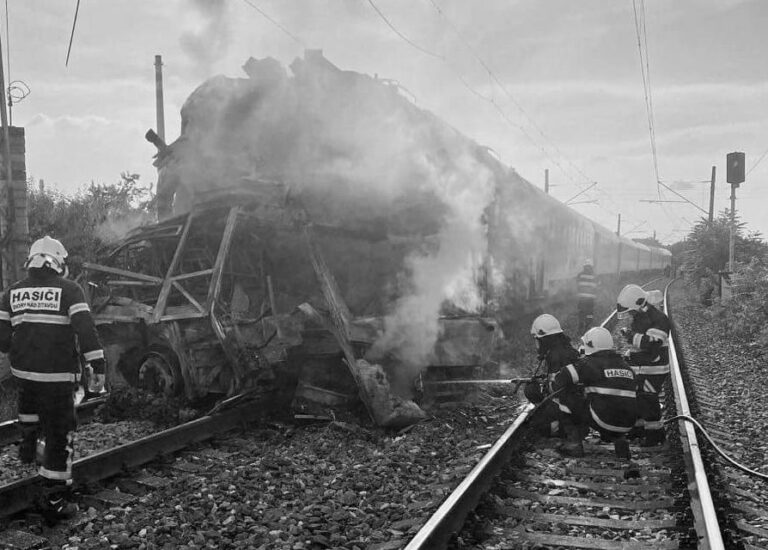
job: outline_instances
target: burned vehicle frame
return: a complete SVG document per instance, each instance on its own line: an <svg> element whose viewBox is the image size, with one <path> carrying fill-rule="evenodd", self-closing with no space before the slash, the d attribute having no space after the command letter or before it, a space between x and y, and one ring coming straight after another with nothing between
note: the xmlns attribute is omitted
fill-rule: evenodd
<svg viewBox="0 0 768 550"><path fill-rule="evenodd" d="M212 393L229 395L274 379L287 364L287 348L299 342L293 314L278 315L271 274L267 272L264 243L276 228L264 226L264 220L285 204L285 188L278 184L261 184L256 192L242 189L217 192L203 198L187 213L156 224L135 229L100 263L83 263L83 277L96 322L106 350L109 367L108 376L111 385L139 386L168 395L182 395L192 400ZM295 218L287 221L282 230L296 233L296 243L302 234Z"/></svg>

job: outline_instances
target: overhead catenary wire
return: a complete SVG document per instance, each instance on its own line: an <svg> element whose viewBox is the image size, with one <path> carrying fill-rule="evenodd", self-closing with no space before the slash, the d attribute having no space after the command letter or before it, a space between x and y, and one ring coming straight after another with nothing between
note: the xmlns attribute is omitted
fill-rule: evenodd
<svg viewBox="0 0 768 550"><path fill-rule="evenodd" d="M300 45L304 48L306 48L306 44L298 37L270 16L263 10L256 5L250 0L243 0L245 3L264 17L268 21L294 41Z"/></svg>
<svg viewBox="0 0 768 550"><path fill-rule="evenodd" d="M79 12L80 0L77 0L75 12L72 27L67 53L65 64L67 67L69 62L76 26Z"/></svg>
<svg viewBox="0 0 768 550"><path fill-rule="evenodd" d="M567 161L577 174L585 180L581 185L591 185L592 179L573 163L544 132L536 122L523 107L488 64L478 53L459 29L445 13L436 0L428 0L439 15L446 23L461 41L473 57L488 75L492 83L495 83L504 94L515 106L529 123L538 133L555 151L559 155ZM565 171L559 163L555 164L568 178L572 180L572 176Z"/></svg>
<svg viewBox="0 0 768 550"><path fill-rule="evenodd" d="M444 56L441 55L428 50L420 46L411 40L397 29L372 0L368 0L368 2L372 8L392 31L414 48L423 53L441 60L445 60Z"/></svg>
<svg viewBox="0 0 768 550"><path fill-rule="evenodd" d="M632 0L637 41L640 60L641 76L642 78L650 142L654 171L657 183L657 191L660 197L660 190L658 190L658 184L660 180L656 142L655 127L650 76L650 66L647 42L647 36L645 20L645 7L644 0L639 0L640 4L640 9L638 11L637 0Z"/></svg>
<svg viewBox="0 0 768 550"><path fill-rule="evenodd" d="M507 124L519 131L546 157L568 177L574 183L571 177L559 162L549 154L543 146L539 144L523 126L513 121L498 102L494 98L486 96L471 86L461 74L451 61L444 55L435 53L420 46L414 41L409 38L394 25L390 19L376 6L372 0L368 0L368 2L377 14L393 32L407 44L419 51L443 62L455 75L462 84L466 88L474 95L480 99L489 103ZM489 70L489 75L493 81L495 75Z"/></svg>
<svg viewBox="0 0 768 550"><path fill-rule="evenodd" d="M767 155L768 157L768 149L766 149L758 159L749 169L746 173L746 175L749 175L763 160Z"/></svg>

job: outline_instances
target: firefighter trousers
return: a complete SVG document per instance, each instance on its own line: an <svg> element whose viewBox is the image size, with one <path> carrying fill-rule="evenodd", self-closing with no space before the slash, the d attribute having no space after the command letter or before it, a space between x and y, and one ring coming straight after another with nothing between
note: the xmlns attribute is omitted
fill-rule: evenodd
<svg viewBox="0 0 768 550"><path fill-rule="evenodd" d="M35 440L38 433L44 438L45 444L42 463L39 468L39 474L46 479L67 484L71 483L71 471L73 456L74 433L77 425L74 401L74 384L64 382L41 382L19 379L19 403L18 408L19 420L22 432L22 446L19 451L30 452L29 445Z"/></svg>
<svg viewBox="0 0 768 550"><path fill-rule="evenodd" d="M658 393L646 392L639 391L637 395L638 410L639 414L638 426L642 426L645 439L648 443L654 445L663 442L665 438L664 425L661 419L662 415L661 407Z"/></svg>

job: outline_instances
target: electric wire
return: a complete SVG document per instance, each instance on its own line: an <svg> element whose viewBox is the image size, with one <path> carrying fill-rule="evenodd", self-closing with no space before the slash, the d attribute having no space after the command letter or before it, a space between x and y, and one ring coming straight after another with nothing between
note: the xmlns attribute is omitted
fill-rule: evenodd
<svg viewBox="0 0 768 550"><path fill-rule="evenodd" d="M76 7L72 27L66 59L65 66L68 66L74 35L79 12L80 0L77 0Z"/></svg>
<svg viewBox="0 0 768 550"><path fill-rule="evenodd" d="M750 475L764 480L768 480L768 474L753 470L733 459L724 452L711 437L703 426L693 417L686 415L678 415L664 421L665 424L678 420L684 420L694 425L696 429L700 432L719 455L736 468Z"/></svg>
<svg viewBox="0 0 768 550"><path fill-rule="evenodd" d="M403 40L417 50L425 54L441 60L445 60L445 57L441 55L428 50L420 46L411 40L397 29L381 11L372 0L368 0L368 2L372 8L391 30Z"/></svg>
<svg viewBox="0 0 768 550"><path fill-rule="evenodd" d="M652 96L650 80L650 67L647 46L647 36L645 22L645 11L644 0L640 0L642 14L638 14L637 0L632 1L634 15L635 27L640 61L641 75L643 83L644 95L648 125L650 142L654 171L657 183L657 193L661 196L659 186L660 178L659 174L653 111ZM645 54L643 52L643 43L646 43Z"/></svg>
<svg viewBox="0 0 768 550"><path fill-rule="evenodd" d="M586 181L579 185L590 185L593 181L564 154L559 148L544 132L532 117L531 117L488 64L478 53L464 35L446 14L435 0L429 0L431 4L439 15L446 23L461 41L473 57L484 70L487 74L490 80L498 86L504 94L520 112L523 116L538 133L555 151L559 155L567 161L578 175L579 174ZM559 164L555 165L574 183L571 175L566 172Z"/></svg>
<svg viewBox="0 0 768 550"><path fill-rule="evenodd" d="M294 41L306 49L306 44L299 38L278 22L270 16L260 8L249 0L242 0L249 6L260 14L268 21Z"/></svg>
<svg viewBox="0 0 768 550"><path fill-rule="evenodd" d="M10 92L11 88L11 69L10 46L9 12L8 7L8 0L5 0L6 45L7 69L7 76L8 74L7 82L9 83L8 88L8 107L9 125L12 126L12 100Z"/></svg>
<svg viewBox="0 0 768 550"><path fill-rule="evenodd" d="M746 173L746 175L749 175L763 160L768 154L768 149L766 149L758 159Z"/></svg>

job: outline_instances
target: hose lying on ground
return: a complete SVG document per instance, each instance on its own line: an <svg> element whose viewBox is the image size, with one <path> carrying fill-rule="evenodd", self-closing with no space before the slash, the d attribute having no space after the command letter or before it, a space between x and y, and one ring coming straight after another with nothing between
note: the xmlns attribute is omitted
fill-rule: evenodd
<svg viewBox="0 0 768 550"><path fill-rule="evenodd" d="M695 418L685 415L678 415L664 421L665 424L676 420L684 420L691 423L703 434L705 438L718 454L736 468L748 474L764 480L768 480L768 474L759 472L751 469L737 462L726 454L713 440L702 425Z"/></svg>

